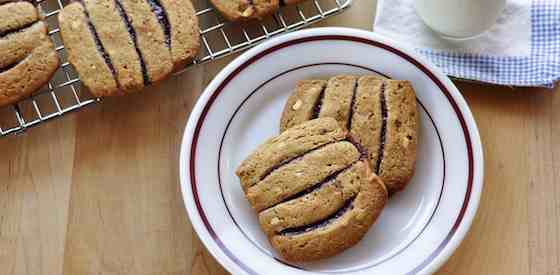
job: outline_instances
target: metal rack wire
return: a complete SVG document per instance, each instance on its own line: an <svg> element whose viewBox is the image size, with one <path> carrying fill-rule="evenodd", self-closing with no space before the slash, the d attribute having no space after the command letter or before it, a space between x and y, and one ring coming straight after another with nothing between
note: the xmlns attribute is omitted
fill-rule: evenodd
<svg viewBox="0 0 560 275"><path fill-rule="evenodd" d="M192 65L211 61L254 46L276 35L302 28L339 13L343 11L351 5L352 0L310 0L298 5L283 7L272 16L260 22L253 22L245 24L235 24L227 22L211 7L207 0L193 0L200 24L200 32L202 44L201 52ZM61 65L52 80L41 90L32 97L21 101L14 105L6 107L0 107L0 137L22 132L29 128L101 101L101 99L95 98L81 88L80 81L77 74L67 60L66 53L60 37L57 18L58 13L66 4L65 0L38 0L37 4L49 28L49 35L54 43L61 60Z"/></svg>

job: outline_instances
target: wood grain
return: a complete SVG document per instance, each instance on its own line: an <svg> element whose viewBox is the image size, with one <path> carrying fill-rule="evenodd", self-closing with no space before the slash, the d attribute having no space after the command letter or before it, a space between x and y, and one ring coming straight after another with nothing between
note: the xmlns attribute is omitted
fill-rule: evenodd
<svg viewBox="0 0 560 275"><path fill-rule="evenodd" d="M0 140L0 151L3 159L0 166L0 274L61 274L66 233L69 196L73 168L75 133L74 124L74 117L69 119L56 121L35 130L33 134L8 138Z"/></svg>
<svg viewBox="0 0 560 275"><path fill-rule="evenodd" d="M158 274L227 274L199 242L186 216L179 190L177 161L181 135L189 112L204 87L233 57L229 57L197 68L138 94L123 98L107 100L102 104L29 131L24 135L0 139L0 275L107 274L153 275ZM560 187L557 183L560 176L560 94L542 89L520 89L459 83L459 87L470 105L479 127L485 154L485 185L478 214L466 239L438 274L560 274ZM345 13L320 24L324 26L346 26L371 29L376 1L354 1L353 7Z"/></svg>

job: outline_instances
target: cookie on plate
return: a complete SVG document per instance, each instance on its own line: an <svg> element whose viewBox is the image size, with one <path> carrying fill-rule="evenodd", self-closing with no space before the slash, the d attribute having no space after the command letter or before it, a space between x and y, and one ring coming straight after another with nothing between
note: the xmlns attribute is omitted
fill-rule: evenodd
<svg viewBox="0 0 560 275"><path fill-rule="evenodd" d="M346 75L332 77L329 81L319 80L308 80L300 81L285 105L281 119L280 126L282 132L305 121L316 118L331 117L337 120L341 127L348 129L353 138L367 150L370 161L370 167L385 183L390 193L394 193L403 189L413 176L415 170L417 137L417 115L415 95L414 89L408 81L385 79L374 75L358 77Z"/></svg>
<svg viewBox="0 0 560 275"><path fill-rule="evenodd" d="M381 180L372 172L367 162L367 156L347 137L347 131L343 130L333 118L321 118L302 123L265 142L243 161L237 171L242 187L249 202L258 215L259 221L271 244L285 259L293 261L312 261L335 255L359 242L380 214L387 200L387 191Z"/></svg>
<svg viewBox="0 0 560 275"><path fill-rule="evenodd" d="M29 96L47 83L59 67L59 59L52 42L47 34L47 26L41 19L35 6L28 2L4 2L0 7L0 106L11 104Z"/></svg>
<svg viewBox="0 0 560 275"><path fill-rule="evenodd" d="M69 62L75 67L83 84L96 96L122 95L139 90L146 86L160 81L165 78L172 72L183 67L195 57L200 46L198 31L198 22L192 4L189 0L86 0L78 2L74 2L65 7L59 15L59 22L62 38L66 48Z"/></svg>

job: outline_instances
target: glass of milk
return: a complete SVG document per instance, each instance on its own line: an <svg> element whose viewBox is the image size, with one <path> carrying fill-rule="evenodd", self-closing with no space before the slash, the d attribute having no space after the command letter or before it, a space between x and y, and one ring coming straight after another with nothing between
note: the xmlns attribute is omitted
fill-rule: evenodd
<svg viewBox="0 0 560 275"><path fill-rule="evenodd" d="M507 0L415 0L415 8L418 14L429 27L445 38L458 39L467 39L478 35L489 29L495 23L505 6Z"/></svg>

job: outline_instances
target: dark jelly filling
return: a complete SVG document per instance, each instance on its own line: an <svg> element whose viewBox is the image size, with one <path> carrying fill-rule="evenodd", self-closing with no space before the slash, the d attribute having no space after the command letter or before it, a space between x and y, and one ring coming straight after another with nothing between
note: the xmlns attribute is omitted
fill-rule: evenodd
<svg viewBox="0 0 560 275"><path fill-rule="evenodd" d="M322 228L332 223L353 208L353 204L355 197L347 200L343 206L339 210L328 217L320 221L306 225L290 228L285 229L279 232L280 235L291 236L306 233L318 229Z"/></svg>
<svg viewBox="0 0 560 275"><path fill-rule="evenodd" d="M117 11L123 20L127 28L127 30L133 42L136 51L139 57L143 79L144 85L149 85L150 83L149 75L148 74L146 65L142 54L138 46L137 36L136 32L132 26L130 18L128 16L119 0L115 0L115 3Z"/></svg>
<svg viewBox="0 0 560 275"><path fill-rule="evenodd" d="M85 7L85 6L82 0L78 1L81 3L84 8L85 13L87 20L88 28L90 31L92 35L98 52L100 53L109 69L114 77L116 78L116 71L108 54L105 49L93 24L91 21L89 13Z"/></svg>
<svg viewBox="0 0 560 275"><path fill-rule="evenodd" d="M171 49L171 27L166 11L158 0L147 0L147 1L151 8L151 11L155 14L157 18L159 23L163 29L165 42L167 47Z"/></svg>
<svg viewBox="0 0 560 275"><path fill-rule="evenodd" d="M0 68L0 73L2 73L8 71L13 68L19 64L24 60L25 60L24 58L23 60L14 62L6 65L7 66L1 67Z"/></svg>
<svg viewBox="0 0 560 275"><path fill-rule="evenodd" d="M301 191L286 198L280 202L273 205L267 208L268 209L276 206L282 203L287 202L291 200L299 198L304 196L315 191L328 184L334 183L336 178L342 173L346 171L351 168L354 164L355 163L353 163L348 166L339 170L332 174L315 184Z"/></svg>
<svg viewBox="0 0 560 275"><path fill-rule="evenodd" d="M321 111L322 103L324 98L325 92L326 87L323 87L314 105L312 114L311 119L315 119L319 117L320 109Z"/></svg>
<svg viewBox="0 0 560 275"><path fill-rule="evenodd" d="M349 117L348 115L347 125L346 125L348 130L350 130L351 129L352 121L353 116L355 107L356 95L358 86L358 82L356 80L356 82L353 89L352 96L350 104Z"/></svg>
<svg viewBox="0 0 560 275"><path fill-rule="evenodd" d="M36 21L29 23L17 28L8 30L3 32L0 32L0 38L4 38L4 37L14 33L16 33L24 31L28 28L38 22Z"/></svg>
<svg viewBox="0 0 560 275"><path fill-rule="evenodd" d="M273 166L266 170L264 174L261 176L260 180L262 180L272 173L273 172L281 167L286 165L292 162L300 159L307 154L331 144L336 142L335 140L334 142L330 142L317 147L309 150L300 155L290 158L287 159Z"/></svg>
<svg viewBox="0 0 560 275"><path fill-rule="evenodd" d="M386 98L385 89L385 85L384 83L381 87L380 95L381 113L382 117L382 121L380 137L380 143L378 152L378 157L375 169L376 174L379 175L382 161L383 159L386 139L386 135L387 121L388 114Z"/></svg>

